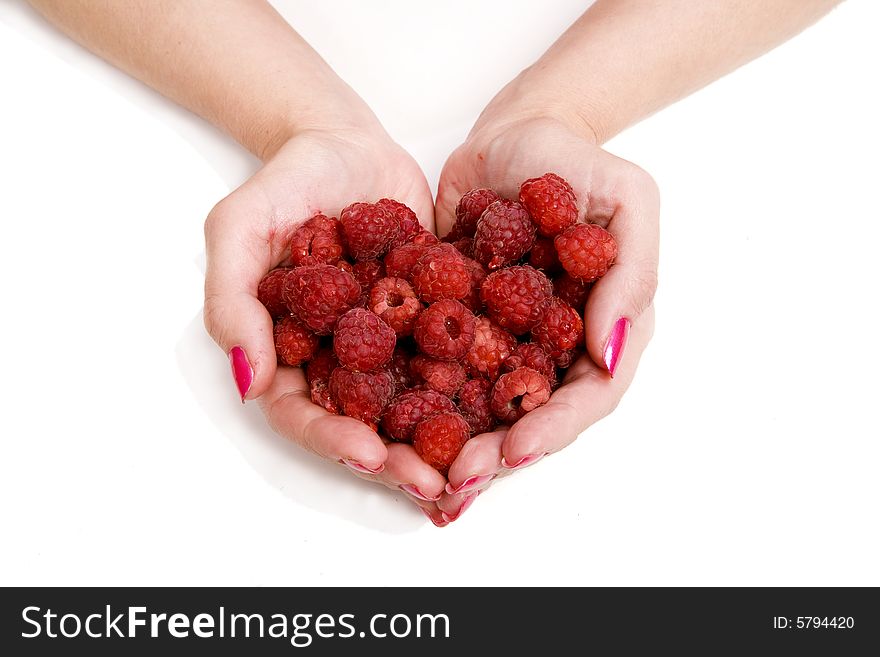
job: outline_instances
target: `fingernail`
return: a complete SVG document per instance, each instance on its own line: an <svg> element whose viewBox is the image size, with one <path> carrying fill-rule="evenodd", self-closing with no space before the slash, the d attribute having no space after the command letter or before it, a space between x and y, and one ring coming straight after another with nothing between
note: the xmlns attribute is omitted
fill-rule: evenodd
<svg viewBox="0 0 880 657"><path fill-rule="evenodd" d="M366 474L380 474L384 469L384 464L381 464L377 469L371 469L356 461L347 459L340 459L339 462L356 472Z"/></svg>
<svg viewBox="0 0 880 657"><path fill-rule="evenodd" d="M447 526L449 523L446 521L439 520L441 521L436 520L428 510L422 507L418 507L428 519L436 526L441 528Z"/></svg>
<svg viewBox="0 0 880 657"><path fill-rule="evenodd" d="M244 350L241 346L234 346L229 352L229 358L234 379L239 392L242 403L245 401L245 397L251 386L253 381L254 375L253 369L248 361L247 356Z"/></svg>
<svg viewBox="0 0 880 657"><path fill-rule="evenodd" d="M604 361L609 374L613 377L624 351L628 337L631 323L627 318L621 317L615 324L607 342L604 352Z"/></svg>
<svg viewBox="0 0 880 657"><path fill-rule="evenodd" d="M497 474L491 474L489 475L477 475L470 477L460 484L457 488L453 488L451 484L447 482L445 489L448 494L456 494L468 492L479 487L495 478Z"/></svg>
<svg viewBox="0 0 880 657"><path fill-rule="evenodd" d="M425 495L413 484L402 484L398 486L401 490L417 498L424 501L435 502L440 499L440 494L433 498Z"/></svg>
<svg viewBox="0 0 880 657"><path fill-rule="evenodd" d="M523 457L515 463L511 464L502 456L501 465L504 467L512 470L525 468L537 462L547 455L546 451L545 453L535 454L531 454Z"/></svg>
<svg viewBox="0 0 880 657"><path fill-rule="evenodd" d="M458 512L453 516L441 511L441 516L446 523L450 523L453 522L462 516L467 509L471 506L480 493L480 491L476 491L468 496L462 504Z"/></svg>

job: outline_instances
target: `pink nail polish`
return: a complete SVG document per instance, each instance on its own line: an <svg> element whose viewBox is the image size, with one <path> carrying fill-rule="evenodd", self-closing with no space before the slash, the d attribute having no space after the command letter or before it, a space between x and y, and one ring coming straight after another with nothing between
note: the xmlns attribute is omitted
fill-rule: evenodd
<svg viewBox="0 0 880 657"><path fill-rule="evenodd" d="M243 404L247 394L252 384L254 376L253 369L248 360L245 352L241 346L234 346L228 353L233 376Z"/></svg>
<svg viewBox="0 0 880 657"><path fill-rule="evenodd" d="M488 475L477 475L470 477L460 484L457 488L453 488L451 484L447 482L445 489L448 494L455 494L468 492L473 489L481 486L495 478L497 474L492 474Z"/></svg>
<svg viewBox="0 0 880 657"><path fill-rule="evenodd" d="M422 507L418 507L428 519L437 527L444 527L450 524L446 521L436 520L428 510Z"/></svg>
<svg viewBox="0 0 880 657"><path fill-rule="evenodd" d="M384 464L381 464L377 469L371 469L356 461L347 459L340 459L339 462L353 470L353 471L365 474L380 474L384 469Z"/></svg>
<svg viewBox="0 0 880 657"><path fill-rule="evenodd" d="M446 523L450 523L460 518L464 513L473 503L480 493L480 491L477 491L468 496L462 504L459 510L456 514L451 516L445 512L441 512L441 516Z"/></svg>
<svg viewBox="0 0 880 657"><path fill-rule="evenodd" d="M501 466L512 470L525 468L535 463L545 457L548 453L535 454L531 454L523 457L511 465L504 457L502 457Z"/></svg>
<svg viewBox="0 0 880 657"><path fill-rule="evenodd" d="M613 377L624 351L631 325L631 321L624 317L620 317L615 324L609 337L604 352L604 361L609 374Z"/></svg>
<svg viewBox="0 0 880 657"><path fill-rule="evenodd" d="M414 484L402 484L398 486L401 490L421 500L431 502L437 502L440 498L440 494L433 498L425 496Z"/></svg>

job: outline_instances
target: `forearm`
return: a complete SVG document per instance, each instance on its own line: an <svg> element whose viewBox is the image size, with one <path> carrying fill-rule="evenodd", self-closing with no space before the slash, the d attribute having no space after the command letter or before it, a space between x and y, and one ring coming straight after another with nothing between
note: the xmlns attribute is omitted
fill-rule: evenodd
<svg viewBox="0 0 880 657"><path fill-rule="evenodd" d="M223 129L258 157L267 158L280 144L296 132L336 124L345 127L375 120L360 99L266 1L230 0L216 3L186 0L30 0L33 5L52 22L90 50Z"/></svg>
<svg viewBox="0 0 880 657"><path fill-rule="evenodd" d="M778 45L818 20L841 0L712 0L705 2L689 0L598 0L533 66L527 69L498 96L509 112L527 114L538 108L561 116L585 136L600 143L647 116L702 87Z"/></svg>

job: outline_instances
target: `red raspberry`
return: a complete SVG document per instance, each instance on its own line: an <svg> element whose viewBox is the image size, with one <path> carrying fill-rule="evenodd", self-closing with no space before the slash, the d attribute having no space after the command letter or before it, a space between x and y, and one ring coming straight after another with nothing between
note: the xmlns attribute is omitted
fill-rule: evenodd
<svg viewBox="0 0 880 657"><path fill-rule="evenodd" d="M393 352L392 357L386 369L391 374L397 393L413 386L414 382L410 370L410 363L411 355L407 350L398 345Z"/></svg>
<svg viewBox="0 0 880 657"><path fill-rule="evenodd" d="M343 413L347 416L358 419L368 424L376 424L378 420L394 393L394 386L391 375L385 371L367 373L353 372L343 367L338 367L332 372L329 385L330 393Z"/></svg>
<svg viewBox="0 0 880 657"><path fill-rule="evenodd" d="M576 197L570 184L558 175L551 173L547 173L540 177L527 180L521 185L519 197L520 201L526 208L534 221L537 225L539 234L545 237L552 237L558 234L576 222L578 213Z"/></svg>
<svg viewBox="0 0 880 657"><path fill-rule="evenodd" d="M424 420L417 425L413 439L413 445L422 460L446 476L450 467L466 442L470 437L469 425L457 411L446 411L434 415Z"/></svg>
<svg viewBox="0 0 880 657"><path fill-rule="evenodd" d="M568 273L564 273L553 280L554 294L561 299L580 312L584 311L590 287L590 284L571 277Z"/></svg>
<svg viewBox="0 0 880 657"><path fill-rule="evenodd" d="M413 237L409 243L425 246L432 246L437 244L441 241L432 233L424 228Z"/></svg>
<svg viewBox="0 0 880 657"><path fill-rule="evenodd" d="M555 274L562 270L555 247L553 240L548 238L537 238L529 254L529 264L537 269L540 269L549 275Z"/></svg>
<svg viewBox="0 0 880 657"><path fill-rule="evenodd" d="M366 260L378 258L384 254L400 233L400 227L397 218L394 213L385 206L379 204L363 203L354 203L345 208L340 215L340 220L345 241L352 256L357 260Z"/></svg>
<svg viewBox="0 0 880 657"><path fill-rule="evenodd" d="M380 260L366 260L357 262L353 265L352 270L353 275L361 287L363 293L368 292L376 282L385 277L385 264Z"/></svg>
<svg viewBox="0 0 880 657"><path fill-rule="evenodd" d="M453 245L465 258L472 259L474 255L474 239L471 237L465 237L452 242Z"/></svg>
<svg viewBox="0 0 880 657"><path fill-rule="evenodd" d="M485 433L495 429L496 421L491 411L490 398L492 383L485 379L471 379L464 384L459 392L459 398L458 407L462 415L468 423L472 433L477 434Z"/></svg>
<svg viewBox="0 0 880 657"><path fill-rule="evenodd" d="M509 332L495 324L489 319L485 317L476 318L474 343L465 356L465 365L471 377L484 377L493 382L499 375L501 366L517 346L517 339Z"/></svg>
<svg viewBox="0 0 880 657"><path fill-rule="evenodd" d="M344 246L342 237L341 226L338 219L328 217L322 214L317 214L296 229L290 241L290 261L295 266L302 266L322 264L331 264L340 259L344 253Z"/></svg>
<svg viewBox="0 0 880 657"><path fill-rule="evenodd" d="M381 423L383 428L390 438L403 442L411 442L417 425L423 420L438 412L445 411L455 411L455 405L448 397L433 390L407 390L396 397L388 406L383 414Z"/></svg>
<svg viewBox="0 0 880 657"><path fill-rule="evenodd" d="M494 414L501 422L511 425L527 413L544 404L550 399L551 387L547 378L538 372L528 367L523 367L500 376L494 386L491 398L491 407Z"/></svg>
<svg viewBox="0 0 880 657"><path fill-rule="evenodd" d="M258 288L258 300L262 303L273 318L278 318L289 315L290 311L283 297L284 282L287 275L293 270L290 268L280 268L270 271L260 282Z"/></svg>
<svg viewBox="0 0 880 657"><path fill-rule="evenodd" d="M517 202L506 200L498 200L488 206L477 224L474 246L475 258L491 270L520 259L531 247L535 239L535 226L524 207Z"/></svg>
<svg viewBox="0 0 880 657"><path fill-rule="evenodd" d="M455 208L457 234L462 237L471 237L476 233L478 221L483 213L490 204L500 199L497 193L489 189L474 189L464 194Z"/></svg>
<svg viewBox="0 0 880 657"><path fill-rule="evenodd" d="M338 361L332 349L322 347L306 365L306 379L309 385L312 402L323 407L329 412L335 414L339 413L337 405L329 391L329 380L332 373L338 366Z"/></svg>
<svg viewBox="0 0 880 657"><path fill-rule="evenodd" d="M552 295L552 285L547 277L541 272L527 265L509 267L492 273L484 281L481 288L481 299L485 304L489 315L500 326L517 335L526 333L539 323L543 316L544 311Z"/></svg>
<svg viewBox="0 0 880 657"><path fill-rule="evenodd" d="M410 371L416 381L425 385L430 389L451 397L455 395L467 379L465 371L461 364L451 361L443 361L420 354L413 357L410 361Z"/></svg>
<svg viewBox="0 0 880 657"><path fill-rule="evenodd" d="M400 278L411 281L412 277L412 272L419 259L428 249L427 245L418 244L413 241L400 247L395 248L386 255L384 261L386 269L386 276Z"/></svg>
<svg viewBox="0 0 880 657"><path fill-rule="evenodd" d="M474 342L475 320L474 315L460 302L453 300L444 300L433 303L421 313L416 322L413 334L418 347L424 354L438 359L455 360L463 358Z"/></svg>
<svg viewBox="0 0 880 657"><path fill-rule="evenodd" d="M370 292L368 308L389 325L399 337L412 334L416 320L423 309L423 305L417 298L411 285L403 279L397 278L383 278L376 283Z"/></svg>
<svg viewBox="0 0 880 657"><path fill-rule="evenodd" d="M360 286L351 274L331 265L315 265L296 268L285 279L283 294L285 300L292 313L299 317L304 324L319 335L330 333L338 318L357 304L361 294Z"/></svg>
<svg viewBox="0 0 880 657"><path fill-rule="evenodd" d="M470 276L463 257L452 245L443 243L428 248L420 257L412 270L412 283L419 297L424 301L428 303L445 299L459 299L467 295L470 289Z"/></svg>
<svg viewBox="0 0 880 657"><path fill-rule="evenodd" d="M353 371L369 372L379 369L389 361L395 348L396 338L394 330L373 312L360 308L355 308L347 312L337 321L333 338L334 350L341 365Z"/></svg>
<svg viewBox="0 0 880 657"><path fill-rule="evenodd" d="M483 303L480 297L480 290L483 282L488 274L485 269L478 261L466 257L465 262L467 266L470 274L470 292L460 301L475 314L482 312L483 308Z"/></svg>
<svg viewBox="0 0 880 657"><path fill-rule="evenodd" d="M377 205L381 206L392 213L397 221L400 231L396 238L392 242L389 248L394 248L402 245L408 242L421 232L422 228L414 211L404 204L392 199L384 198L378 201Z"/></svg>
<svg viewBox="0 0 880 657"><path fill-rule="evenodd" d="M274 327L274 338L276 353L280 363L292 366L298 366L310 359L318 349L318 338L294 316L288 316L281 319Z"/></svg>
<svg viewBox="0 0 880 657"><path fill-rule="evenodd" d="M555 238L555 245L563 268L573 277L585 282L591 282L605 275L617 255L617 245L613 236L599 225L579 223L569 228Z"/></svg>
<svg viewBox="0 0 880 657"><path fill-rule="evenodd" d="M542 320L531 332L532 341L544 348L549 356L558 366L563 367L571 364L571 352L584 342L584 326L579 313L565 302L555 297L550 301Z"/></svg>
<svg viewBox="0 0 880 657"><path fill-rule="evenodd" d="M503 362L502 369L505 372L511 372L522 367L527 367L537 371L546 377L553 387L556 383L557 378L555 365L553 361L544 349L539 344L527 343L523 343L518 345L512 354Z"/></svg>

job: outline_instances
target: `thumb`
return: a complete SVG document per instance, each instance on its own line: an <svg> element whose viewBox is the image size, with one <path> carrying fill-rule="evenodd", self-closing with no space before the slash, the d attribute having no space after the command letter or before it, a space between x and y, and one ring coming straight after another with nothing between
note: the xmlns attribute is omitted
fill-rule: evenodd
<svg viewBox="0 0 880 657"><path fill-rule="evenodd" d="M630 328L652 303L657 284L659 233L659 194L653 178L632 164L634 170L616 190L616 197L607 230L612 234L618 244L618 254L615 262L604 277L594 284L590 292L585 313L586 345L588 353L594 362L613 376L624 354Z"/></svg>
<svg viewBox="0 0 880 657"><path fill-rule="evenodd" d="M257 297L259 282L272 265L272 255L269 240L260 240L254 228L240 212L240 205L223 200L210 214L205 224L207 263L205 287L204 322L207 330L216 343L228 354L235 384L242 401L258 397L266 391L274 377L277 363L275 350L272 318Z"/></svg>

